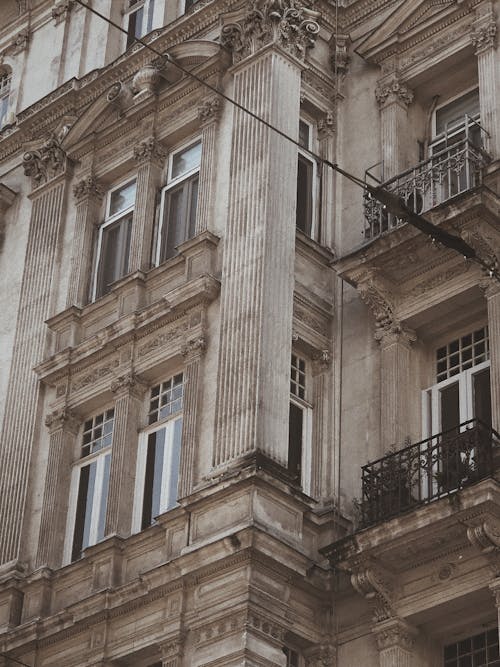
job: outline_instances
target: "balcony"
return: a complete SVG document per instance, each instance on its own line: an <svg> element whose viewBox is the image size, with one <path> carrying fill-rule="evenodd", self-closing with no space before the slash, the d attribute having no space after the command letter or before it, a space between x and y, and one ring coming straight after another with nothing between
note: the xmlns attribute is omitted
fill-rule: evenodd
<svg viewBox="0 0 500 667"><path fill-rule="evenodd" d="M478 420L474 419L463 423L458 427L439 434L395 452L362 467L361 527L365 528L401 514L409 510L450 495L469 485L491 476L496 468L494 461L500 440L498 433Z"/></svg>
<svg viewBox="0 0 500 667"><path fill-rule="evenodd" d="M483 147L483 139L484 131L476 121L467 116L459 131L449 132L437 138L430 147L431 157L380 185L387 190L398 194L405 202L407 206L417 214L424 213L454 197L474 188L481 184L483 167L491 160ZM365 220L364 235L366 241L374 239L405 223L387 210L384 206L369 194L365 192L364 203L364 216Z"/></svg>

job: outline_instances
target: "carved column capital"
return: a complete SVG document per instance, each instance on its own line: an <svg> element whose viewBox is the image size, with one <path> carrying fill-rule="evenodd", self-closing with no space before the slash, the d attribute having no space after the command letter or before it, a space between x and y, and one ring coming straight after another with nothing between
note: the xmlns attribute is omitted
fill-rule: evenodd
<svg viewBox="0 0 500 667"><path fill-rule="evenodd" d="M221 44L232 52L234 64L253 54L268 44L276 44L287 52L300 60L304 61L308 49L313 47L320 29L317 20L321 14L306 7L303 1L295 0L282 0L278 1L260 0L251 0L250 7L246 14L234 22L228 22L223 26L221 34Z"/></svg>
<svg viewBox="0 0 500 667"><path fill-rule="evenodd" d="M155 160L162 163L166 158L167 152L159 142L155 138L151 136L141 142L134 147L133 152L134 160L139 164Z"/></svg>
<svg viewBox="0 0 500 667"><path fill-rule="evenodd" d="M65 21L75 4L75 0L56 0L53 5L51 12L54 20L56 24L60 23L61 21Z"/></svg>
<svg viewBox="0 0 500 667"><path fill-rule="evenodd" d="M326 349L316 351L313 356L313 361L315 368L318 372L323 372L328 369L331 365L332 361L332 356L330 350Z"/></svg>
<svg viewBox="0 0 500 667"><path fill-rule="evenodd" d="M337 131L335 114L332 112L327 112L324 116L317 121L317 127L318 135L320 140L328 137L332 135Z"/></svg>
<svg viewBox="0 0 500 667"><path fill-rule="evenodd" d="M471 42L477 55L488 49L496 47L497 37L497 26L495 20L490 20L488 23L474 27L471 36Z"/></svg>
<svg viewBox="0 0 500 667"><path fill-rule="evenodd" d="M116 398L129 394L139 398L143 396L147 388L146 384L143 383L137 374L129 372L114 379L111 384L111 390L115 397Z"/></svg>
<svg viewBox="0 0 500 667"><path fill-rule="evenodd" d="M390 345L397 343L410 347L417 339L416 333L411 329L405 327L401 324L397 322L393 322L389 327L376 329L375 338L380 344L382 348L388 347Z"/></svg>
<svg viewBox="0 0 500 667"><path fill-rule="evenodd" d="M55 410L47 415L45 419L45 424L51 434L58 430L65 429L73 433L77 434L80 424L80 418L76 413L67 407L63 407Z"/></svg>
<svg viewBox="0 0 500 667"><path fill-rule="evenodd" d="M409 651L413 649L418 630L400 618L391 618L376 624L372 630L375 636L379 650L380 651L392 648L400 648Z"/></svg>
<svg viewBox="0 0 500 667"><path fill-rule="evenodd" d="M336 667L336 654L335 647L329 644L323 644L325 645L316 646L306 651L306 663L307 667Z"/></svg>
<svg viewBox="0 0 500 667"><path fill-rule="evenodd" d="M17 55L27 48L29 42L30 36L30 32L28 27L24 28L18 33L16 35L7 47L6 52L10 55Z"/></svg>
<svg viewBox="0 0 500 667"><path fill-rule="evenodd" d="M26 152L23 156L23 166L25 175L31 177L34 187L41 185L48 182L63 172L66 166L66 153L61 147L57 137L53 135L43 143L40 148Z"/></svg>
<svg viewBox="0 0 500 667"><path fill-rule="evenodd" d="M73 195L77 204L90 198L101 200L104 194L104 189L97 181L93 175L88 175L83 178L74 185L73 190Z"/></svg>
<svg viewBox="0 0 500 667"><path fill-rule="evenodd" d="M389 575L381 570L375 563L370 563L352 561L354 562L348 567L351 571L351 583L354 589L367 600L371 602L373 606L373 617L375 621L379 622L394 616L394 606L395 590L391 579Z"/></svg>
<svg viewBox="0 0 500 667"><path fill-rule="evenodd" d="M406 109L412 103L414 96L413 91L397 77L392 77L390 80L384 79L378 82L375 92L376 99L378 104L381 109L395 103Z"/></svg>
<svg viewBox="0 0 500 667"><path fill-rule="evenodd" d="M203 100L198 109L198 116L202 125L209 124L217 121L220 117L222 106L222 99L218 96L213 96L204 100Z"/></svg>
<svg viewBox="0 0 500 667"><path fill-rule="evenodd" d="M176 636L159 643L159 649L163 667L179 667L183 654L183 648L186 634L181 632Z"/></svg>
<svg viewBox="0 0 500 667"><path fill-rule="evenodd" d="M489 585L489 588L492 593L494 597L495 603L495 605L500 612L500 577L496 577Z"/></svg>
<svg viewBox="0 0 500 667"><path fill-rule="evenodd" d="M207 341L206 336L202 334L201 336L187 340L185 344L181 347L181 353L182 355L188 363L194 359L198 359L205 353L207 345Z"/></svg>

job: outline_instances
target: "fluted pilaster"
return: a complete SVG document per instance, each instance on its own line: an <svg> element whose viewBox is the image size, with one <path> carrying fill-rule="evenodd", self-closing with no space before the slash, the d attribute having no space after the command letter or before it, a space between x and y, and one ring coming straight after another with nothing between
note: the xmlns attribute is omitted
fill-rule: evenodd
<svg viewBox="0 0 500 667"><path fill-rule="evenodd" d="M412 667L412 657L414 644L417 633L416 629L411 626L403 620L398 618L391 618L377 624L373 629L376 639L379 651L380 667Z"/></svg>
<svg viewBox="0 0 500 667"><path fill-rule="evenodd" d="M178 493L181 498L192 492L198 445L198 411L200 387L200 377L202 360L206 347L206 340L203 336L187 342L182 351L185 360L184 381L183 424L182 443L179 484Z"/></svg>
<svg viewBox="0 0 500 667"><path fill-rule="evenodd" d="M289 372L292 330L292 310L295 228L296 150L294 146L239 109L235 109L232 141L230 198L222 276L221 317L214 464L219 465L245 453L259 449L285 466L287 458ZM293 137L297 136L299 116L300 66L275 47L269 47L253 59L244 61L234 73L234 98Z"/></svg>
<svg viewBox="0 0 500 667"><path fill-rule="evenodd" d="M335 178L330 167L323 164L319 168L323 170L322 177L320 218L321 224L320 233L316 240L333 249L334 243L335 215ZM324 117L319 120L317 125L319 142L320 153L321 157L333 163L336 163L336 123L334 113L327 113Z"/></svg>
<svg viewBox="0 0 500 667"><path fill-rule="evenodd" d="M79 421L70 410L63 408L48 415L45 422L50 432L50 437L47 466L41 515L39 540L36 558L36 567L47 566L55 569L60 566L62 558L66 516L65 503L61 503L59 499L69 497L70 469L76 435L78 431Z"/></svg>
<svg viewBox="0 0 500 667"><path fill-rule="evenodd" d="M35 431L39 393L38 381L32 369L42 360L46 342L46 329L45 320L49 317L54 274L64 201L65 183L59 179L52 185L46 184L32 195L32 210L26 252L11 366L0 446L0 468L2 472L0 484L0 563L18 558L26 499L29 469Z"/></svg>
<svg viewBox="0 0 500 667"><path fill-rule="evenodd" d="M500 154L500 93L499 89L500 67L498 62L497 37L497 24L491 3L485 3L477 9L471 39L478 61L479 94L480 100L480 118L482 127L486 130L489 136L485 138L486 147L494 158L498 158Z"/></svg>
<svg viewBox="0 0 500 667"><path fill-rule="evenodd" d="M159 143L152 136L134 148L134 157L138 166L136 192L136 199L133 220L129 260L129 271L141 270L146 271L151 267L151 246L157 193L160 186L162 169L165 161L166 153Z"/></svg>
<svg viewBox="0 0 500 667"><path fill-rule="evenodd" d="M407 123L407 110L413 99L413 92L404 84L396 78L379 82L375 92L380 109L381 152L383 161L383 174L384 180L391 178L405 169L407 159L404 139L406 135Z"/></svg>
<svg viewBox="0 0 500 667"><path fill-rule="evenodd" d="M124 536L130 533L132 516L132 502L136 464L137 448L137 427L140 402L144 394L145 388L138 380L134 374L131 373L120 377L112 383L111 389L115 396L115 410L111 460L105 534L118 534Z"/></svg>
<svg viewBox="0 0 500 667"><path fill-rule="evenodd" d="M73 189L73 193L76 206L75 232L74 236L70 276L66 307L74 305L81 307L87 303L89 296L89 286L91 275L94 228L99 222L99 210L103 195L103 189L96 181L93 176L89 175L78 182Z"/></svg>
<svg viewBox="0 0 500 667"><path fill-rule="evenodd" d="M220 97L212 97L205 100L199 108L198 113L202 128L202 151L199 181L199 193L196 216L196 235L211 227L211 219L213 208L214 194L215 160L217 128L220 116L222 103Z"/></svg>
<svg viewBox="0 0 500 667"><path fill-rule="evenodd" d="M159 645L162 667L181 667L182 663L184 636L185 635L181 634L164 642Z"/></svg>
<svg viewBox="0 0 500 667"><path fill-rule="evenodd" d="M414 332L398 327L394 330L379 330L376 336L380 343L381 351L381 440L382 446L386 449L394 446L401 447L408 436L410 431L409 418L409 389L411 345L416 339Z"/></svg>
<svg viewBox="0 0 500 667"><path fill-rule="evenodd" d="M491 279L487 279L483 284L484 292L487 302L488 322L490 353L490 380L491 392L492 424L493 428L497 430L500 428L500 285Z"/></svg>
<svg viewBox="0 0 500 667"><path fill-rule="evenodd" d="M332 428L331 419L331 407L333 403L331 388L331 354L326 350L317 356L314 362L313 391L313 402L312 449L311 455L312 469L310 494L315 498L330 498L333 494L333 469L331 439ZM305 493L309 491L304 487Z"/></svg>

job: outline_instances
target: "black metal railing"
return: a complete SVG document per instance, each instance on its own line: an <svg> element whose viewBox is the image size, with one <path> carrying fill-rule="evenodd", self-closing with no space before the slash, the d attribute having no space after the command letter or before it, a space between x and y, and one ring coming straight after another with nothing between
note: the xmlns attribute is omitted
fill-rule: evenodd
<svg viewBox="0 0 500 667"><path fill-rule="evenodd" d="M362 491L361 512L362 528L389 519L416 507L449 495L467 486L492 475L494 471L494 450L500 442L500 438L496 431L477 420L473 419L463 423L458 427L439 434L395 452L362 467Z"/></svg>
<svg viewBox="0 0 500 667"><path fill-rule="evenodd" d="M490 159L483 147L484 143L483 139L484 131L476 121L466 116L462 132L451 136L447 133L436 139L430 148L432 155L427 159L381 184L387 191L397 193L411 210L418 214L423 213L459 194L478 186L481 182L481 171ZM405 223L392 213L368 193L364 194L364 215L365 221L364 234L365 240L371 240Z"/></svg>

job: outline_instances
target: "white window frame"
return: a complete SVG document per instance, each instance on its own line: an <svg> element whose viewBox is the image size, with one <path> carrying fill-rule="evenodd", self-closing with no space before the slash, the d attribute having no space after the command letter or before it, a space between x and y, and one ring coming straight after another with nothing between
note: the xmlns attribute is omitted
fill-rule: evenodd
<svg viewBox="0 0 500 667"><path fill-rule="evenodd" d="M289 401L302 410L302 431L301 454L301 477L300 482L303 492L307 495L311 495L312 483L312 416L312 406L308 399L310 392L310 387L312 380L309 361L292 350L292 354L305 362L305 395L303 399L290 392Z"/></svg>
<svg viewBox="0 0 500 667"><path fill-rule="evenodd" d="M88 544L82 547L82 551L104 538L105 534L99 538L98 530L103 494L103 485L106 459L108 458L111 467L112 444L107 446L82 458L78 458L74 463L71 472L70 489L63 555L64 564L71 564L74 538L81 470L92 463L96 463L96 473L94 483L94 494L93 494ZM81 452L82 447L83 421L78 436L78 451ZM108 496L106 502L104 521L106 521L106 512ZM109 410L112 406L108 406L102 412ZM109 494L109 485L107 490Z"/></svg>
<svg viewBox="0 0 500 667"><path fill-rule="evenodd" d="M4 126L9 115L10 98L12 78L12 74L8 71L0 68L0 129Z"/></svg>
<svg viewBox="0 0 500 667"><path fill-rule="evenodd" d="M136 203L137 189L137 178L134 176L126 179L114 186L106 193L105 216L103 222L98 226L97 240L95 252L94 266L92 278L91 303L105 294L97 296L97 291L99 283L99 275L102 259L103 234L106 229L122 219L132 215L131 225L133 225L133 215ZM111 201L113 193L131 183L135 183L136 187L133 203L110 216L110 212ZM128 271L128 266L124 274L125 276Z"/></svg>
<svg viewBox="0 0 500 667"><path fill-rule="evenodd" d="M178 487L180 475L180 464L182 453L183 419L183 409L174 413L147 426L139 435L136 466L136 470L132 519L132 533L138 533L145 529L142 525L142 518L144 502L144 494L146 479L146 468L148 449L148 441L151 434L165 429L163 463L162 467L161 478L159 482L161 489L159 507L159 515L178 506ZM174 462L175 447L174 442L177 430L179 434L178 462ZM168 502L174 492L173 486L176 483L175 495L176 499L175 503ZM175 372L167 381L179 374ZM148 406L152 403L149 397ZM184 392L184 376L182 384Z"/></svg>
<svg viewBox="0 0 500 667"><path fill-rule="evenodd" d="M140 34L134 37L134 39L143 37L153 30L153 26L155 25L155 0L140 0L130 8L130 0L127 0L127 7L124 12L125 20L125 30L127 30L126 41L127 45L129 38L128 30L129 28L129 18L131 14L135 13L142 8L143 10L143 16ZM130 48L134 42L132 41L128 44L127 48Z"/></svg>
<svg viewBox="0 0 500 667"><path fill-rule="evenodd" d="M319 242L318 225L319 210L318 201L319 186L318 179L319 174L317 162L304 148L298 146L298 153L312 165L311 202L311 232L308 237ZM313 138L315 129L313 124L309 121L301 117L299 121L308 126L308 141L307 150L313 150L314 140Z"/></svg>
<svg viewBox="0 0 500 667"><path fill-rule="evenodd" d="M164 233L168 233L168 229L164 229L165 221L165 205L169 191L180 185L184 181L191 179L195 174L200 173L203 150L202 138L199 136L184 143L170 153L167 163L167 176L166 183L161 190L157 238L156 239L156 245L154 253L154 266L159 266L162 261L167 261L161 259L161 251ZM201 148L200 161L198 165L176 177L172 178L173 161L176 156L200 143Z"/></svg>
<svg viewBox="0 0 500 667"><path fill-rule="evenodd" d="M478 98L479 96L479 89L477 84L476 84L466 89L461 91L455 95L436 106L432 114L432 120L431 124L432 136L429 149L432 149L433 144L437 143L440 138L444 137L445 133L437 134L437 117L439 110L459 100L463 97L476 90L478 91ZM463 122L449 131L449 135L452 136L464 130ZM480 112L472 119L478 122L480 118Z"/></svg>

